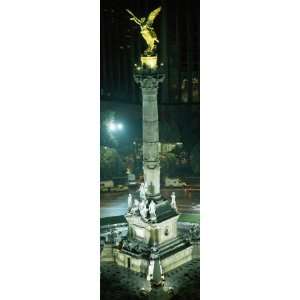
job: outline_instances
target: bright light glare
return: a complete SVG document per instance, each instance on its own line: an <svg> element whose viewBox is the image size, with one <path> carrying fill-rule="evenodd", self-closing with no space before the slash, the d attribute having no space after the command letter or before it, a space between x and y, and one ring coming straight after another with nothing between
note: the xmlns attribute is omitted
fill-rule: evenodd
<svg viewBox="0 0 300 300"><path fill-rule="evenodd" d="M123 128L123 124L121 123L114 123L112 120L109 124L108 122L108 126L107 124L109 130L111 131L122 130Z"/></svg>
<svg viewBox="0 0 300 300"><path fill-rule="evenodd" d="M116 130L116 124L115 124L112 122L108 124L108 129L112 131Z"/></svg>

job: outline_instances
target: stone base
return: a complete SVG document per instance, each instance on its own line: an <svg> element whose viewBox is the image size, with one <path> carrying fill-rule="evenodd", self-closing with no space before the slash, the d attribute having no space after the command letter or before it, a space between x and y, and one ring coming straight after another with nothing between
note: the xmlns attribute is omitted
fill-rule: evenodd
<svg viewBox="0 0 300 300"><path fill-rule="evenodd" d="M188 248L184 249L173 254L161 260L162 270L163 268L164 273L166 273L188 262L192 260L192 254L193 246L189 246Z"/></svg>
<svg viewBox="0 0 300 300"><path fill-rule="evenodd" d="M176 215L168 219L164 220L159 223L155 222L152 223L150 218L145 222L140 216L136 215L125 215L126 219L128 223L128 239L133 241L136 240L144 243L150 246L157 246L165 242L174 240L177 236L177 221L180 215Z"/></svg>
<svg viewBox="0 0 300 300"><path fill-rule="evenodd" d="M152 200L156 202L160 201L161 200L167 200L163 198L161 194L152 195L148 194L146 194L146 197L149 202Z"/></svg>
<svg viewBox="0 0 300 300"><path fill-rule="evenodd" d="M150 259L143 257L139 257L122 252L122 250L117 250L116 253L116 261L115 261L118 265L139 273L148 274L148 270L150 265ZM170 254L160 258L160 262L162 267L162 272L165 273L170 271L192 260L193 245L190 245L185 248L178 251Z"/></svg>
<svg viewBox="0 0 300 300"><path fill-rule="evenodd" d="M142 66L145 66L149 68L154 69L157 67L157 56L141 56L141 62Z"/></svg>
<svg viewBox="0 0 300 300"><path fill-rule="evenodd" d="M136 257L123 252L120 250L118 250L116 254L116 262L118 265L131 270L135 272L146 274L147 274L148 268L149 263L147 259L140 257Z"/></svg>
<svg viewBox="0 0 300 300"><path fill-rule="evenodd" d="M155 210L156 219L151 217L149 211L148 213L145 221L151 223L160 223L165 220L179 215L176 209L175 209L171 206L171 202L170 200L165 198L160 194L153 195L147 194L146 193L146 198L141 198L138 190L137 192L132 193L133 197L133 199L137 199L139 203L141 201L146 201L146 207L149 208L149 205L153 200L156 205L156 212ZM124 216L136 215L140 216L140 215L138 207L133 207L127 215ZM127 221L128 223L128 219L126 217Z"/></svg>
<svg viewBox="0 0 300 300"><path fill-rule="evenodd" d="M105 244L103 250L101 254L101 261L112 262L114 261L114 252L113 254L114 250L112 244Z"/></svg>
<svg viewBox="0 0 300 300"><path fill-rule="evenodd" d="M192 254L192 258L195 259L200 259L200 241L192 241L193 249Z"/></svg>

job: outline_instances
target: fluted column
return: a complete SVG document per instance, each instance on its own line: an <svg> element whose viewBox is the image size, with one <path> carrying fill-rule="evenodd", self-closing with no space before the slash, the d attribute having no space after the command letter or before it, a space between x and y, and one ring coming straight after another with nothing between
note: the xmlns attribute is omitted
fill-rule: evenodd
<svg viewBox="0 0 300 300"><path fill-rule="evenodd" d="M158 88L159 83L163 81L164 75L157 69L150 69L144 66L138 66L135 71L134 78L141 88L143 104L143 158L144 180L148 185L148 189L147 198L160 198L160 170L159 147L159 135L158 112L157 102Z"/></svg>

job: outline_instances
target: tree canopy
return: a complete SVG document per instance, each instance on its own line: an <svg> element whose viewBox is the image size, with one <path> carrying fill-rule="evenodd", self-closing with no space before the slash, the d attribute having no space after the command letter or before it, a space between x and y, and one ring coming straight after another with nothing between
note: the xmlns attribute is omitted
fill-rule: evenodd
<svg viewBox="0 0 300 300"><path fill-rule="evenodd" d="M116 150L105 146L106 147L100 147L101 154L100 169L101 180L111 179L114 177L125 175L125 167L123 162L122 161L120 156Z"/></svg>
<svg viewBox="0 0 300 300"><path fill-rule="evenodd" d="M190 155L190 159L192 171L193 171L195 175L199 175L200 173L200 144L198 143L193 147Z"/></svg>
<svg viewBox="0 0 300 300"><path fill-rule="evenodd" d="M176 123L172 122L169 122L162 120L159 123L159 133L160 141L163 142L172 143L181 141L181 137L179 129Z"/></svg>
<svg viewBox="0 0 300 300"><path fill-rule="evenodd" d="M170 152L161 156L160 161L161 171L161 175L162 177L169 176L174 176L176 169L176 156L174 153L170 153Z"/></svg>

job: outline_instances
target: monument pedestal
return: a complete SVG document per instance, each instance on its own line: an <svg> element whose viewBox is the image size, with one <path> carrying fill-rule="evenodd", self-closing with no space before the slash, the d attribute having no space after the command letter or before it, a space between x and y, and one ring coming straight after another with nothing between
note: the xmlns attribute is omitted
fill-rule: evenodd
<svg viewBox="0 0 300 300"><path fill-rule="evenodd" d="M164 219L160 219L161 216L158 216L160 222L154 222L152 223L150 219L146 221L141 218L140 216L136 215L132 215L128 214L125 216L128 223L128 240L131 241L136 240L141 242L150 247L154 246L158 246L163 243L173 240L177 237L177 222L179 215L175 212L170 212L170 218Z"/></svg>

